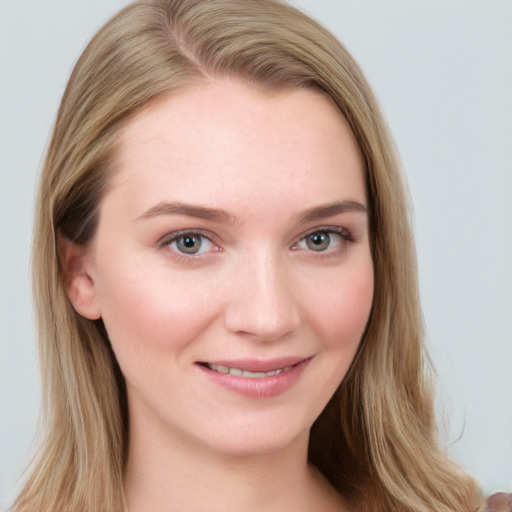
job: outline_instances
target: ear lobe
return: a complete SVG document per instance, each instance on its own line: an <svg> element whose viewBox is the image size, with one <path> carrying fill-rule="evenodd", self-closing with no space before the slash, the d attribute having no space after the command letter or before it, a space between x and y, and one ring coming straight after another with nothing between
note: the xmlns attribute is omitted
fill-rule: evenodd
<svg viewBox="0 0 512 512"><path fill-rule="evenodd" d="M57 247L59 258L64 275L64 283L68 297L77 313L86 318L91 320L95 320L101 318L101 313L97 297L90 259L90 253L88 249L73 242L59 231L57 234Z"/></svg>

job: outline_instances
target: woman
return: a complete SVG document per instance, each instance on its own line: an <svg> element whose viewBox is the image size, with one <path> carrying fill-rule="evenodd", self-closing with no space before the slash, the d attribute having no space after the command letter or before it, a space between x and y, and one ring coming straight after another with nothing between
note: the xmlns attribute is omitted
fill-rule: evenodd
<svg viewBox="0 0 512 512"><path fill-rule="evenodd" d="M295 9L274 1L187 1L141 1L123 10L97 34L78 62L64 95L41 179L35 231L34 273L45 393L46 436L14 510L132 511L157 510L476 510L480 500L474 482L444 456L437 444L418 299L415 264L406 197L390 139L371 90L353 59L329 33Z"/></svg>

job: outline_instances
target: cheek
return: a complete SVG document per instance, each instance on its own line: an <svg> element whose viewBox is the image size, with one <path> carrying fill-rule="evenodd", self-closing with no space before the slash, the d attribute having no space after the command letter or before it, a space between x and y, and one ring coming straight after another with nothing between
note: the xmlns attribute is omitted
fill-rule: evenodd
<svg viewBox="0 0 512 512"><path fill-rule="evenodd" d="M104 265L97 277L97 290L103 320L113 348L121 366L126 358L140 358L139 363L162 355L184 347L200 333L215 315L208 286L197 287L188 277L186 273L172 275L167 269L150 271L151 266L134 258L127 258L124 263L117 260L116 265Z"/></svg>
<svg viewBox="0 0 512 512"><path fill-rule="evenodd" d="M323 290L317 289L313 296L311 316L314 318L313 323L315 327L320 333L326 348L355 354L365 329L370 313L373 300L374 281L373 270L371 262L351 271L345 272L325 283Z"/></svg>
<svg viewBox="0 0 512 512"><path fill-rule="evenodd" d="M331 273L330 278L316 281L316 285L309 295L310 299L308 310L308 325L321 350L316 363L316 393L313 401L315 405L312 416L316 419L341 383L345 377L354 359L368 321L372 305L374 284L373 271L370 259L370 264L343 269L337 273Z"/></svg>

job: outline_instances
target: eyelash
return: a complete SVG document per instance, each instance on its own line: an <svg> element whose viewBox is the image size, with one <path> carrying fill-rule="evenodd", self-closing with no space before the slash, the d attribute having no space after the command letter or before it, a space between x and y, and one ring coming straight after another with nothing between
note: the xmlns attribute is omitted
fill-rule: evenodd
<svg viewBox="0 0 512 512"><path fill-rule="evenodd" d="M172 244L177 244L179 240L187 237L192 238L197 238L201 240L201 246L206 241L213 246L216 247L215 252L222 250L212 239L212 235L200 230L181 230L179 231L173 232L166 235L160 239L157 245L160 247L166 247L172 250L174 256L180 258L187 260L199 257L204 253L187 253L179 250L178 248L171 249Z"/></svg>
<svg viewBox="0 0 512 512"><path fill-rule="evenodd" d="M356 242L351 232L346 229L346 228L334 226L322 226L313 229L304 234L295 242L291 246L292 250L300 250L299 244L304 242L307 246L307 239L313 235L327 235L329 238L329 246L324 250L315 251L309 247L310 252L316 253L320 256L336 255L344 249L345 244ZM339 242L344 246L338 249L330 247L333 245L332 239L332 235L336 235L340 239Z"/></svg>
<svg viewBox="0 0 512 512"><path fill-rule="evenodd" d="M166 235L159 240L157 244L160 247L166 247L172 250L173 256L185 260L201 257L204 253L187 253L180 250L176 247L171 249L172 244L177 244L179 240L187 237L192 238L199 238L202 246L205 240L210 244L215 247L214 253L222 250L213 240L211 234L198 230L180 230ZM317 252L319 256L326 256L334 252L341 252L343 248L336 250L331 248L332 243L331 238L334 234L342 240L338 241L343 244L356 242L351 233L345 228L333 226L322 226L313 229L302 235L289 247L293 250L302 250L299 244L304 243L307 245L307 239L313 235L328 235L329 239L329 246L324 250L316 251L310 248L304 248L304 250L308 250L313 253Z"/></svg>

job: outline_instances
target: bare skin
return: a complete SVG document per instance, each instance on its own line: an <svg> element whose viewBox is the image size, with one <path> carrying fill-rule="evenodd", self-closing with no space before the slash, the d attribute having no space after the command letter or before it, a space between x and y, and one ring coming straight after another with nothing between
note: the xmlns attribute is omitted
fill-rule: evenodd
<svg viewBox="0 0 512 512"><path fill-rule="evenodd" d="M235 458L204 450L199 457L190 458L190 452L197 451L197 447L188 447L187 442L177 445L173 444L168 451L157 454L144 447L147 433L141 432L141 442L132 442L137 452L132 451L125 479L126 496L130 512L151 512L155 510L180 511L236 512L242 510L273 512L292 510L296 512L341 512L349 511L340 494L335 491L316 468L304 461L306 434L296 443L303 446L291 446L284 452L252 457ZM164 480L160 475L167 475Z"/></svg>
<svg viewBox="0 0 512 512"><path fill-rule="evenodd" d="M129 451L125 479L128 512L319 512L341 512L347 510L341 497L307 461L309 430L341 382L354 357L367 322L373 298L373 266L370 249L363 163L348 125L332 101L315 91L303 90L268 93L235 80L218 79L144 108L125 128L112 183L100 206L100 219L94 241L88 250L69 248L70 267L75 269L67 290L77 312L90 319L102 318L126 382L129 408Z"/></svg>

